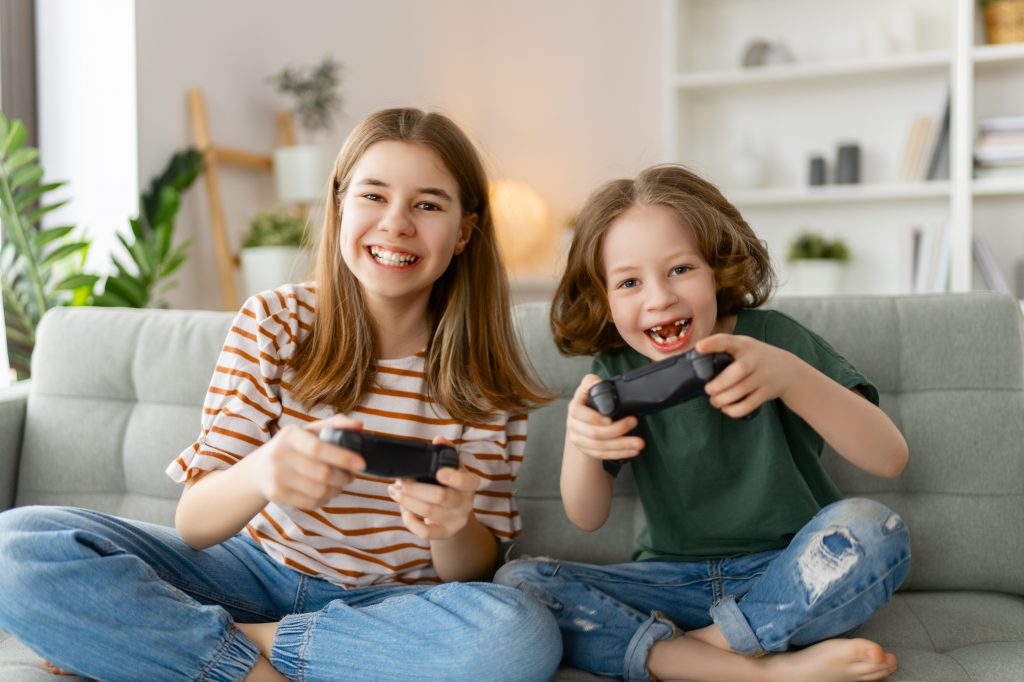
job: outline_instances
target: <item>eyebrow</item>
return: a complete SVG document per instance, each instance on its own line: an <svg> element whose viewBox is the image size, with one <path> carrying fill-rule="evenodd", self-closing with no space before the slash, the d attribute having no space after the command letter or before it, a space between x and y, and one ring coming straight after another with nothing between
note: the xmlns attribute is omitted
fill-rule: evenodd
<svg viewBox="0 0 1024 682"><path fill-rule="evenodd" d="M424 187L416 190L416 194L426 194L436 196L452 201L451 195L445 189L434 187ZM391 186L387 183L381 180L373 178L364 178L357 181L355 185L367 185L388 188Z"/></svg>
<svg viewBox="0 0 1024 682"><path fill-rule="evenodd" d="M638 269L639 266L631 263L627 263L618 266L608 271L608 276L610 276L625 272L629 272ZM681 251L671 255L668 259L674 261L678 259L684 261L698 257L698 253L692 253L688 251Z"/></svg>

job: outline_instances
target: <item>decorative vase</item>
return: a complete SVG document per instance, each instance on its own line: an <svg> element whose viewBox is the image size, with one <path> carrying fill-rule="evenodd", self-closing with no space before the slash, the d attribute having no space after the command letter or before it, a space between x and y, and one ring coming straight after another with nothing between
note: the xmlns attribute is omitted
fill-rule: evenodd
<svg viewBox="0 0 1024 682"><path fill-rule="evenodd" d="M1000 44L1020 42L1024 42L1024 0L998 0L984 6L983 11L986 41L989 44Z"/></svg>
<svg viewBox="0 0 1024 682"><path fill-rule="evenodd" d="M276 148L273 157L273 166L278 199L285 203L308 203L322 197L328 182L333 160L328 149L314 145L302 144Z"/></svg>
<svg viewBox="0 0 1024 682"><path fill-rule="evenodd" d="M245 247L241 251L241 264L244 296L249 296L278 287L286 283L306 281L310 273L310 250L297 247L278 246Z"/></svg>
<svg viewBox="0 0 1024 682"><path fill-rule="evenodd" d="M789 284L786 291L797 295L816 296L835 295L841 291L841 282L844 269L844 262L830 259L803 259L789 262Z"/></svg>

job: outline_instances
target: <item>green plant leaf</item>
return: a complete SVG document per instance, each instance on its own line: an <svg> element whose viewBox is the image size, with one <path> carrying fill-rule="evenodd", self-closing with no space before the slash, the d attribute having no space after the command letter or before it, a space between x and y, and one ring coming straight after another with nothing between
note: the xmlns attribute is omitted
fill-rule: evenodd
<svg viewBox="0 0 1024 682"><path fill-rule="evenodd" d="M0 155L6 156L14 153L21 147L25 140L27 133L25 128L20 120L14 120L10 126L0 148Z"/></svg>
<svg viewBox="0 0 1024 682"><path fill-rule="evenodd" d="M70 225L63 225L49 228L36 232L33 237L33 241L36 248L40 248L46 244L66 236L74 230L76 226Z"/></svg>
<svg viewBox="0 0 1024 682"><path fill-rule="evenodd" d="M39 151L34 148L22 148L9 155L6 162L7 172L11 173L28 163L36 161L39 156Z"/></svg>
<svg viewBox="0 0 1024 682"><path fill-rule="evenodd" d="M124 298L123 298L112 292L104 291L104 292L93 297L93 305L104 307L134 307L131 302Z"/></svg>
<svg viewBox="0 0 1024 682"><path fill-rule="evenodd" d="M63 291L74 290L83 287L87 287L90 289L101 279L98 275L75 273L65 278L55 285L54 289Z"/></svg>
<svg viewBox="0 0 1024 682"><path fill-rule="evenodd" d="M59 181L40 185L30 188L23 188L15 193L16 204L18 212L25 212L27 208L44 194L64 186L67 182Z"/></svg>
<svg viewBox="0 0 1024 682"><path fill-rule="evenodd" d="M41 167L33 164L20 169L11 175L9 181L11 187L15 189L36 184L42 179L44 172Z"/></svg>
<svg viewBox="0 0 1024 682"><path fill-rule="evenodd" d="M139 287L138 283L131 279L124 279L115 276L107 279L105 286L104 293L111 293L126 301L129 307L141 308L145 306L148 297L147 293L143 288Z"/></svg>
<svg viewBox="0 0 1024 682"><path fill-rule="evenodd" d="M72 242L60 245L45 255L40 264L45 267L61 260L71 255L79 252L88 249L90 243L82 241L77 242Z"/></svg>
<svg viewBox="0 0 1024 682"><path fill-rule="evenodd" d="M44 215L60 208L69 203L70 200L61 200L56 203L43 206L29 213L27 217L30 222L34 224L39 222Z"/></svg>

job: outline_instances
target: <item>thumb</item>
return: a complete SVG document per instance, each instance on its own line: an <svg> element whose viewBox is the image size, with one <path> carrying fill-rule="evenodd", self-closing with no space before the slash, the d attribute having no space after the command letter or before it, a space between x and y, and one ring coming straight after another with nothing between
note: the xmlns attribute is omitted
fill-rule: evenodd
<svg viewBox="0 0 1024 682"><path fill-rule="evenodd" d="M702 339L695 344L695 348L699 353L704 354L719 352L731 353L734 345L733 340L733 336L729 334L717 333Z"/></svg>

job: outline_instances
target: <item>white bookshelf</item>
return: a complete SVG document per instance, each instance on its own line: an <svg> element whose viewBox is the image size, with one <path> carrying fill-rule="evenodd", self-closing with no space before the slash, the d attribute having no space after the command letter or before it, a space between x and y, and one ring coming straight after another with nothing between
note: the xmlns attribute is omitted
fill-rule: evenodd
<svg viewBox="0 0 1024 682"><path fill-rule="evenodd" d="M771 247L785 288L785 249L794 234L808 228L845 239L854 254L846 284L852 293L902 293L910 290L911 236L913 230L941 231L949 223L952 237L951 289L966 290L972 286L972 238L979 233L989 242L1009 280L1024 254L1024 234L1017 220L1024 210L1024 177L971 179L975 122L982 117L1024 113L1024 45L983 45L974 0L862 0L856 3L813 0L666 0L666 134L668 159L689 165L719 185ZM900 168L912 120L920 115L940 119L950 92L950 173L947 179L901 183ZM853 141L861 146L861 184L808 187L807 168L811 155L825 156L833 169L838 144ZM756 38L785 44L795 59L792 63L742 67L743 50ZM765 181L755 188L738 185L730 163L744 147L765 161Z"/></svg>

